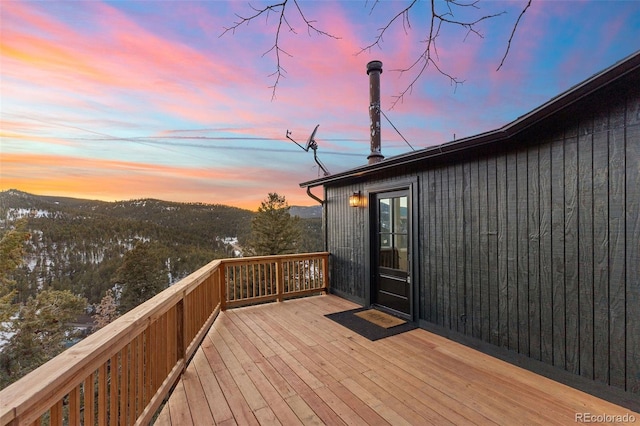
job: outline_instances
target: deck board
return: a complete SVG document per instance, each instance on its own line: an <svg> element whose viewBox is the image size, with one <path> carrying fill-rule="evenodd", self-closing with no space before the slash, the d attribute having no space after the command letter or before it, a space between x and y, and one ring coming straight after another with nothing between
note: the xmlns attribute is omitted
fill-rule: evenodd
<svg viewBox="0 0 640 426"><path fill-rule="evenodd" d="M640 419L639 414L538 375L421 329L414 330L373 342L326 318L326 314L357 308L352 302L329 295L229 310L221 313L198 350L155 423L169 426L188 424L346 424L350 425L381 424L568 424L574 422L576 413L619 415L630 413Z"/></svg>

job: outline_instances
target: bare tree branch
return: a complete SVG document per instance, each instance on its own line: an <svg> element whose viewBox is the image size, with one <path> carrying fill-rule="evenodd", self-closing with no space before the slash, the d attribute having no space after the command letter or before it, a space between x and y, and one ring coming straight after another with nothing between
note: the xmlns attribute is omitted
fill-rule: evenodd
<svg viewBox="0 0 640 426"><path fill-rule="evenodd" d="M449 79L450 84L456 88L464 82L451 74L439 65L437 40L440 36L443 26L457 26L466 29L465 41L471 34L484 38L478 27L483 22L502 15L507 12L501 12L467 20L456 19L454 12L465 8L480 9L478 5L481 0L446 0L438 5L446 4L446 9L441 12L437 9L435 0L429 0L431 9L426 37L420 41L424 47L415 60L408 67L392 70L402 74L411 72L415 73L411 81L405 89L395 96L391 109L404 100L404 96L411 93L416 84L430 66L438 73ZM247 16L236 15L238 19L229 27L225 27L221 36L229 32L234 33L243 24L247 24L263 15L268 19L271 13L278 13L278 23L272 47L263 53L263 57L269 54L274 54L276 61L276 70L268 77L275 77L274 85L269 86L272 90L272 101L276 96L276 90L281 78L285 77L286 71L282 65L281 54L293 57L281 48L281 32L284 28L293 33L298 34L287 19L286 7L290 0L282 0L281 2L268 5L262 8L256 8L249 4L254 13ZM382 48L385 34L395 25L400 22L406 35L412 29L410 14L411 9L417 4L419 0L410 0L407 6L390 18L383 27L379 28L377 34L371 43L358 51L356 55L371 51L373 47ZM308 36L314 34L335 39L341 38L316 27L316 21L307 19L298 0L292 0L297 12L306 25ZM512 29L505 53L497 70L503 66L509 52L515 34L522 17L531 5L532 0L528 0L527 4L520 13ZM373 0L369 10L371 14L380 0Z"/></svg>
<svg viewBox="0 0 640 426"><path fill-rule="evenodd" d="M297 0L293 0L300 15L306 24L307 26L307 31L310 36L312 30L318 35L320 35L335 39L337 40L342 38L320 30L314 26L315 21L311 21L306 18Z"/></svg>
<svg viewBox="0 0 640 426"><path fill-rule="evenodd" d="M255 13L248 16L243 16L236 14L237 20L230 27L225 27L221 37L230 32L234 34L237 29L243 24L247 24L265 14L267 21L271 12L279 14L278 23L272 47L262 54L262 57L274 52L276 59L276 70L268 76L275 77L274 85L268 87L272 89L272 100L276 99L276 90L281 78L285 77L286 71L282 65L281 53L292 58L293 56L281 48L280 39L283 24L291 33L298 34L286 18L286 6L290 0L284 0L281 2L268 5L261 9L253 7L250 3L249 6ZM311 36L312 32L318 35L324 36L335 39L341 39L316 27L316 21L307 19L302 10L297 0L292 0L300 16L307 26L307 33Z"/></svg>
<svg viewBox="0 0 640 426"><path fill-rule="evenodd" d="M283 77L286 71L281 65L280 53L281 52L290 57L291 55L279 47L280 31L284 22L292 33L296 31L291 27L286 19L285 12L286 4L286 0L282 4L282 8L280 14L274 44L271 49L266 52L262 55L263 57L272 51L275 51L276 59L276 71L268 76L272 77L272 76L276 75L274 83L270 88L272 88L272 102L276 96L276 90L277 86L280 81L281 77Z"/></svg>
<svg viewBox="0 0 640 426"><path fill-rule="evenodd" d="M406 34L406 28L410 28L409 15L409 10L416 4L418 0L412 0L411 4L410 4L390 19L384 27L378 29L378 33L373 42L367 46L363 47L356 55L358 55L366 51L369 52L374 46L380 47L383 41L383 37L385 33L393 24L393 23L399 19L402 19L404 29ZM377 4L377 0L372 7L371 10L372 12Z"/></svg>
<svg viewBox="0 0 640 426"><path fill-rule="evenodd" d="M224 32L218 37L221 37L228 32L235 33L236 29L240 27L240 25L245 24L249 24L249 22L265 13L268 20L269 12L278 12L278 10L281 6L283 8L282 12L284 12L284 8L288 0L285 0L281 3L269 5L262 9L258 9L249 4L249 7L257 13L250 16L246 17L236 14L236 16L239 20L234 22L232 26L228 27L224 27Z"/></svg>
<svg viewBox="0 0 640 426"><path fill-rule="evenodd" d="M516 31L518 25L522 17L531 5L532 0L529 0L527 4L521 12L512 30L512 32L508 41L507 47L504 55L496 71L499 71L503 65L509 52L511 45L512 40Z"/></svg>
<svg viewBox="0 0 640 426"><path fill-rule="evenodd" d="M407 87L396 96L391 108L392 110L398 102L402 102L405 96L411 93L416 83L426 71L430 65L439 73L449 79L450 83L456 87L464 82L441 68L438 63L437 42L443 24L458 26L465 28L467 32L465 39L471 34L484 38L477 26L482 22L501 15L505 12L487 15L467 21L454 19L454 7L479 9L477 5L478 0L466 3L458 0L446 0L447 11L440 14L436 8L435 0L430 0L431 6L431 16L426 38L422 40L425 47L414 62L406 68L393 70L401 73L405 73L416 70L414 77ZM406 34L411 27L410 20L410 11L418 1L412 0L409 5L392 17L385 26L379 29L377 35L372 43L362 48L357 54L369 51L375 46L381 47L384 34L400 19ZM372 6L372 10L376 6L377 2Z"/></svg>

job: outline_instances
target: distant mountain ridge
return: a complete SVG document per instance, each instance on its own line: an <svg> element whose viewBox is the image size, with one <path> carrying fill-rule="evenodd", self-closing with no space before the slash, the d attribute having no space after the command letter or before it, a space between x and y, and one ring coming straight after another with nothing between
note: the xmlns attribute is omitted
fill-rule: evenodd
<svg viewBox="0 0 640 426"><path fill-rule="evenodd" d="M322 211L322 206L319 205L315 206L291 206L290 211L291 216L297 216L302 219L313 218L317 218L321 219L323 210Z"/></svg>
<svg viewBox="0 0 640 426"><path fill-rule="evenodd" d="M46 195L37 195L13 189L0 192L0 220L4 219L3 207L26 208L32 208L39 209L54 206L61 210L90 211L96 213L104 213L117 216L128 216L135 210L146 213L155 212L183 211L187 209L202 211L209 211L228 208L253 214L250 210L219 204L173 202L149 198L109 202L105 201ZM322 217L322 206L290 206L290 212L291 216L297 216L302 219Z"/></svg>

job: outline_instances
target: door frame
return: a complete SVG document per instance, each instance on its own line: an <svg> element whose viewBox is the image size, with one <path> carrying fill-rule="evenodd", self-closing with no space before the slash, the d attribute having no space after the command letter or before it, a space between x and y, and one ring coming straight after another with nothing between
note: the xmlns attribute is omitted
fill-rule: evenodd
<svg viewBox="0 0 640 426"><path fill-rule="evenodd" d="M419 272L419 226L419 206L418 178L414 177L406 179L398 180L384 184L366 186L364 193L369 211L365 218L365 228L367 237L365 241L365 283L365 306L372 306L376 282L376 263L377 249L376 245L377 221L377 208L376 199L378 194L404 190L408 191L408 205L411 228L409 232L410 266L408 274L411 295L409 320L413 322L417 321L419 310L419 304L420 284L418 280Z"/></svg>

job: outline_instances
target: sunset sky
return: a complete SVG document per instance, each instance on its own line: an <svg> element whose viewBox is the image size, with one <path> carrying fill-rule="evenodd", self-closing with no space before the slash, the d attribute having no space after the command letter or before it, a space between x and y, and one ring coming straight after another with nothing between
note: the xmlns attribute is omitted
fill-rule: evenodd
<svg viewBox="0 0 640 426"><path fill-rule="evenodd" d="M476 26L483 38L462 28L444 24L437 42L438 67L465 83L455 86L431 65L401 102L392 107L395 98L415 79L415 72L399 73L418 59L428 27L429 2L420 2L410 12L408 24L392 24L379 47L357 53L374 41L380 27L410 2L336 1L299 1L300 10L313 25L336 38L309 32L294 2L287 3L286 16L295 33L283 25L279 41L281 64L285 71L274 92L276 61L274 46L278 14L264 16L222 35L241 16L249 16L269 2L223 1L0 1L0 191L13 188L38 194L109 200L152 198L172 201L226 204L255 210L270 191L285 195L291 205L315 205L298 184L320 176L312 156L285 138L287 129L302 144L318 123L318 156L333 174L365 164L369 150L368 83L366 64L373 59L383 61L382 108L392 123L416 150L501 127L585 79L640 49L640 1L534 1L520 22L504 66L498 71L511 31L526 1L481 0L477 9L453 10L453 19L465 20L505 12ZM382 120L382 153L388 158L411 150L386 119ZM444 1L435 5L444 14Z"/></svg>

